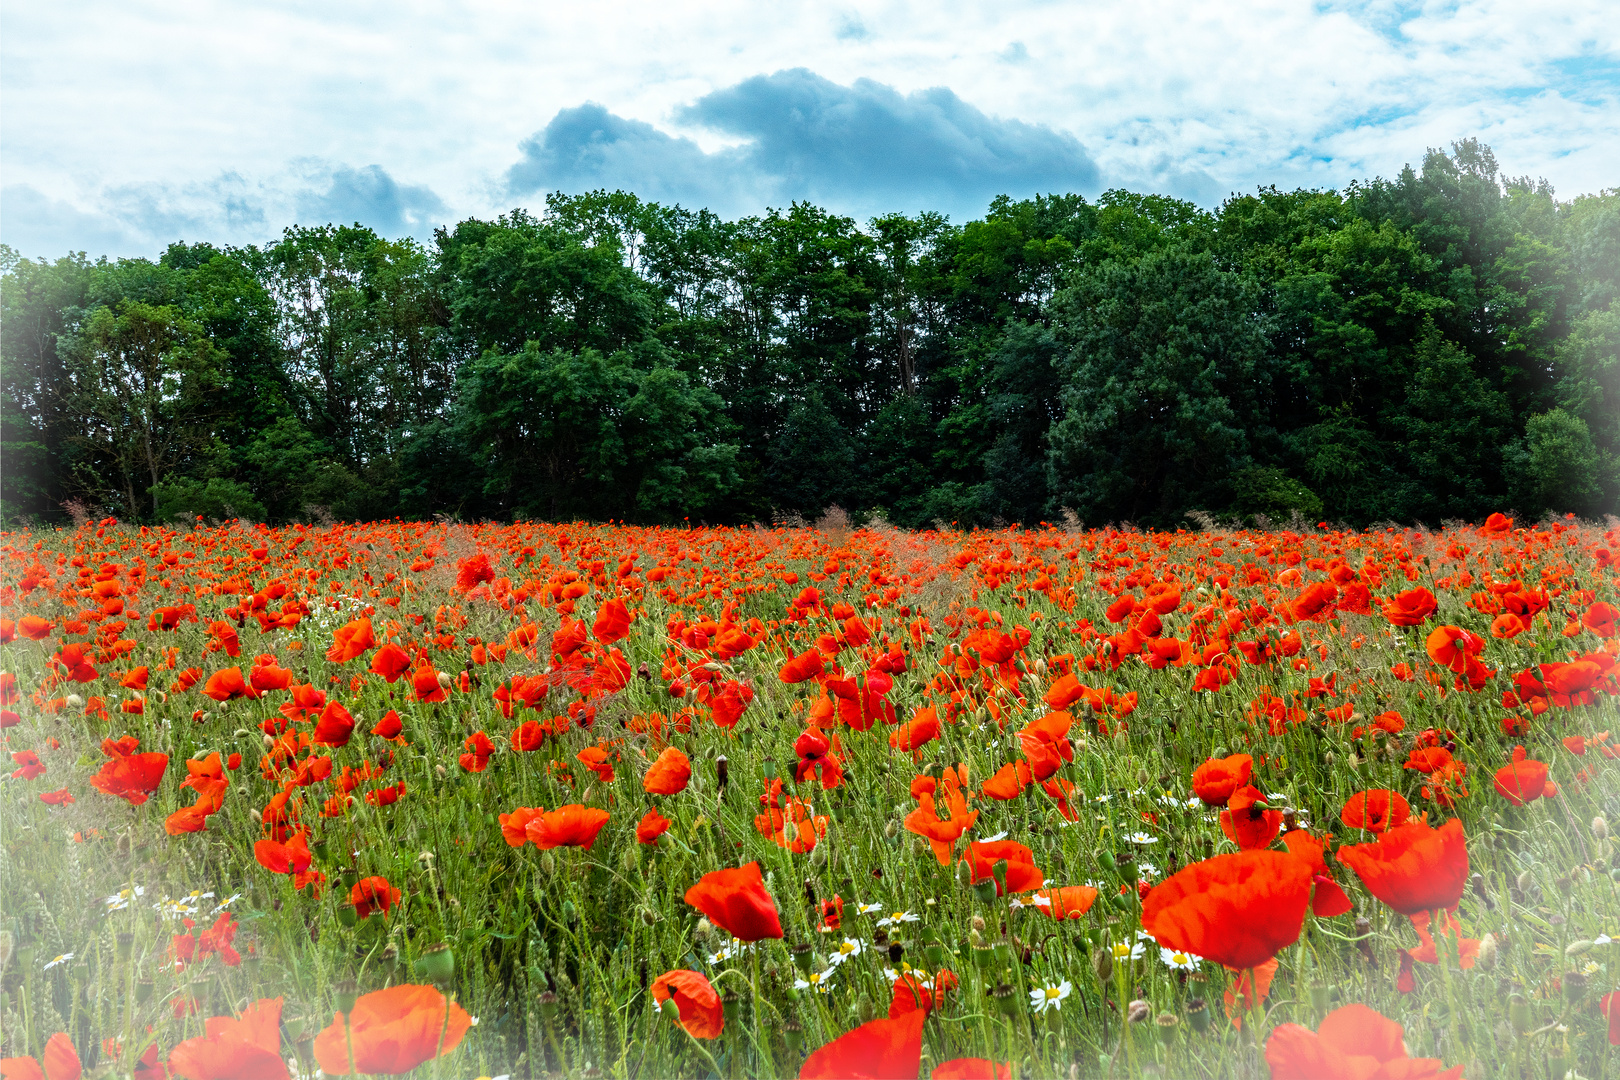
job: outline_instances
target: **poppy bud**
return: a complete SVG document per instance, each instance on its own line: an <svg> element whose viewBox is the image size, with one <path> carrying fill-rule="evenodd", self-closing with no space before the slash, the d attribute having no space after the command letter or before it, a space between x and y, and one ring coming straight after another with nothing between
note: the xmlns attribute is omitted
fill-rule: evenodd
<svg viewBox="0 0 1620 1080"><path fill-rule="evenodd" d="M986 923L982 916L974 915L970 921L970 929L972 933L982 933L986 928Z"/></svg>
<svg viewBox="0 0 1620 1080"><path fill-rule="evenodd" d="M713 924L705 917L700 919L694 928L693 935L695 941L701 944L707 942L712 936L714 932Z"/></svg>
<svg viewBox="0 0 1620 1080"><path fill-rule="evenodd" d="M338 1012L346 1015L352 1011L359 994L358 986L353 979L340 981L333 986L334 1000L334 1006Z"/></svg>
<svg viewBox="0 0 1620 1080"><path fill-rule="evenodd" d="M1483 874L1476 872L1471 875L1471 887L1473 891L1486 905L1488 909L1494 910L1496 902L1488 895L1486 881Z"/></svg>
<svg viewBox="0 0 1620 1080"><path fill-rule="evenodd" d="M85 703L83 698L76 693L67 695L64 700L66 705L73 708L82 708Z"/></svg>
<svg viewBox="0 0 1620 1080"><path fill-rule="evenodd" d="M443 764L439 764L435 766L436 775L442 780L447 776L447 770Z"/></svg>
<svg viewBox="0 0 1620 1080"><path fill-rule="evenodd" d="M1593 948L1595 943L1591 940L1578 940L1568 945L1565 950L1565 956L1569 958L1574 958L1582 955L1589 951Z"/></svg>
<svg viewBox="0 0 1620 1080"><path fill-rule="evenodd" d="M1609 834L1608 825L1606 819L1601 815L1593 818L1591 824L1591 830L1595 838L1599 840L1605 840Z"/></svg>
<svg viewBox="0 0 1620 1080"><path fill-rule="evenodd" d="M555 859L549 850L543 852L539 860L539 864L542 872L549 876L555 873Z"/></svg>
<svg viewBox="0 0 1620 1080"><path fill-rule="evenodd" d="M1136 999L1128 1002L1126 1015L1129 1023L1139 1024L1147 1020L1151 1012L1151 1007L1147 1001L1140 999Z"/></svg>
<svg viewBox="0 0 1620 1080"><path fill-rule="evenodd" d="M1532 1023L1532 1011L1529 1003L1522 995L1516 993L1509 995L1508 1016L1509 1020L1516 1034L1523 1035L1530 1030Z"/></svg>
<svg viewBox="0 0 1620 1080"><path fill-rule="evenodd" d="M453 978L455 970L455 960L450 945L445 942L430 947L416 961L412 969L434 982L448 982Z"/></svg>
<svg viewBox="0 0 1620 1080"><path fill-rule="evenodd" d="M965 860L958 863L956 872L959 884L965 887L971 884L972 876L972 868Z"/></svg>
<svg viewBox="0 0 1620 1080"><path fill-rule="evenodd" d="M673 996L665 999L659 1007L660 1011L664 1017L673 1021L679 1024L680 1018L680 1013L679 1006Z"/></svg>
<svg viewBox="0 0 1620 1080"><path fill-rule="evenodd" d="M1117 864L1111 851L1105 850L1100 850L1097 856L1099 864L1110 874L1116 874L1118 870Z"/></svg>
<svg viewBox="0 0 1620 1080"><path fill-rule="evenodd" d="M1092 953L1092 966L1100 984L1106 984L1112 979L1114 966L1111 949L1102 948Z"/></svg>
<svg viewBox="0 0 1620 1080"><path fill-rule="evenodd" d="M1476 963L1483 969L1489 969L1494 967L1498 954L1499 947L1497 937L1492 933L1486 933L1480 940Z"/></svg>
<svg viewBox="0 0 1620 1080"><path fill-rule="evenodd" d="M1529 870L1525 870L1518 875L1515 883L1520 892L1527 892L1534 882L1533 876Z"/></svg>
<svg viewBox="0 0 1620 1080"><path fill-rule="evenodd" d="M898 825L891 819L886 823L884 831L885 837L891 840L895 838L898 832Z"/></svg>
<svg viewBox="0 0 1620 1080"><path fill-rule="evenodd" d="M447 672L442 671L438 673L437 680L440 687L447 690L452 686L453 680L451 675Z"/></svg>
<svg viewBox="0 0 1620 1080"><path fill-rule="evenodd" d="M1001 893L1007 892L1007 873L1009 862L1005 858L997 861L992 865L992 873Z"/></svg>
<svg viewBox="0 0 1620 1080"><path fill-rule="evenodd" d="M1203 1033L1209 1029L1210 1023L1210 1017L1207 1002L1202 998L1195 997L1189 1000L1186 1008L1188 1021L1196 1032Z"/></svg>

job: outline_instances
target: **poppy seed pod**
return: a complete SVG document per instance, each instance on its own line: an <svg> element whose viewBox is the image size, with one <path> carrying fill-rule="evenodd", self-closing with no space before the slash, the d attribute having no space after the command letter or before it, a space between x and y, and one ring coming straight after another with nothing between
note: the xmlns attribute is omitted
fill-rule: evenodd
<svg viewBox="0 0 1620 1080"><path fill-rule="evenodd" d="M359 995L358 986L353 979L340 981L333 986L334 1006L337 1012L347 1015L352 1011Z"/></svg>
<svg viewBox="0 0 1620 1080"><path fill-rule="evenodd" d="M1112 979L1114 967L1111 949L1102 948L1095 951L1092 955L1092 965L1099 982L1104 985Z"/></svg>
<svg viewBox="0 0 1620 1080"><path fill-rule="evenodd" d="M1567 972L1561 979L1562 988L1565 999L1571 1003L1578 1002L1585 994L1589 984L1589 977L1580 972Z"/></svg>
<svg viewBox="0 0 1620 1080"><path fill-rule="evenodd" d="M1195 997L1189 1000L1186 1008L1188 1021L1195 1031L1201 1033L1208 1031L1210 1024L1210 1017L1207 1000Z"/></svg>
<svg viewBox="0 0 1620 1080"><path fill-rule="evenodd" d="M1155 1019L1155 1024L1161 1041L1167 1045L1173 1043L1180 1023L1179 1018L1170 1013L1161 1013Z"/></svg>
<svg viewBox="0 0 1620 1080"><path fill-rule="evenodd" d="M430 947L415 961L414 970L434 982L447 982L455 976L455 961L453 952L449 944L441 943Z"/></svg>

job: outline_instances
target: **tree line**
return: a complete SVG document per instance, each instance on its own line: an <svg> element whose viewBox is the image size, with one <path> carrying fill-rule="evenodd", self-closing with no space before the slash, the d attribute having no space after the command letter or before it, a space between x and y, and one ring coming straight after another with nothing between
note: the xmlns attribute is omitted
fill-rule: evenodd
<svg viewBox="0 0 1620 1080"><path fill-rule="evenodd" d="M856 221L804 203L737 220L608 191L551 195L541 216L521 211L437 230L431 244L385 238L362 226L294 227L263 247L173 243L158 260L0 256L0 512L7 523L62 520L70 507L142 522L231 516L270 521L419 517L746 521L817 515L831 504L907 526L1059 520L1177 525L1189 515L1365 523L1479 519L1495 509L1599 515L1620 507L1620 190L1560 202L1546 183L1502 176L1489 148L1470 140L1427 153L1419 167L1336 191L1262 189L1207 211L1181 199L1125 192L994 200L983 218L958 225L933 212Z"/></svg>

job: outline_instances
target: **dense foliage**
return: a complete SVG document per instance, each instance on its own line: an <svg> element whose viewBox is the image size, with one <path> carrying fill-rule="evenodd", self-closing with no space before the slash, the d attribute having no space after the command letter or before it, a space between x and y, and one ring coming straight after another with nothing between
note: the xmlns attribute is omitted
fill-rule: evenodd
<svg viewBox="0 0 1620 1080"><path fill-rule="evenodd" d="M1619 815L1620 529L1562 522L1526 529L1494 514L1480 528L1272 531L774 529L529 523L138 527L110 520L0 535L0 1037L0 1077L204 1080L366 1075L557 1077L1043 1078L1257 1080L1605 1080L1620 1045L1620 871L1610 824Z"/></svg>
<svg viewBox="0 0 1620 1080"><path fill-rule="evenodd" d="M1514 507L1523 515L1613 512L1620 490L1620 193L1557 201L1545 184L1501 176L1489 149L1468 140L1399 173L1338 192L1259 190L1209 212L1177 199L1110 191L1094 203L1070 194L994 202L983 219L955 225L932 213L858 222L806 204L736 221L607 192L551 196L542 218L520 211L439 231L431 245L386 239L361 226L296 227L263 248L174 244L160 259L21 261L7 254L0 328L0 449L6 458L0 509L9 520L63 521L68 500L128 521L172 523L176 516L284 521L443 515L468 519L775 521L838 506L906 526L1078 519L1173 526L1192 511L1242 519L1438 522Z"/></svg>

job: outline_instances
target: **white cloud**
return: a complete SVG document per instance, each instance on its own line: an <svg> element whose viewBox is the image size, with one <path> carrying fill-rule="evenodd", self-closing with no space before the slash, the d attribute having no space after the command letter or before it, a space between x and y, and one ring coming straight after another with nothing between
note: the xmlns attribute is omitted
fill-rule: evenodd
<svg viewBox="0 0 1620 1080"><path fill-rule="evenodd" d="M803 68L839 89L867 80L904 103L942 87L967 111L1066 139L1096 166L1098 183L1166 190L1209 201L1259 183L1336 185L1419 161L1425 147L1472 135L1491 143L1506 172L1548 177L1565 197L1620 183L1620 24L1606 0L1578 0L1553 7L1506 0L1253 0L1217 5L1151 0L976 5L898 0L853 5L718 3L372 3L205 0L192 4L98 0L69 6L7 2L0 51L0 183L40 193L41 206L10 194L0 209L0 232L42 255L77 246L149 254L171 238L264 239L307 212L360 208L388 231L421 233L435 220L508 209L507 171L525 159L518 146L588 101L647 135L690 140L686 166L711 170L770 143L757 126L718 124L697 105L767 75ZM784 189L743 176L705 177L685 190L730 196L734 209ZM939 198L938 171L919 181L920 197ZM642 187L672 189L670 178L648 174ZM830 196L855 210L851 189Z"/></svg>

